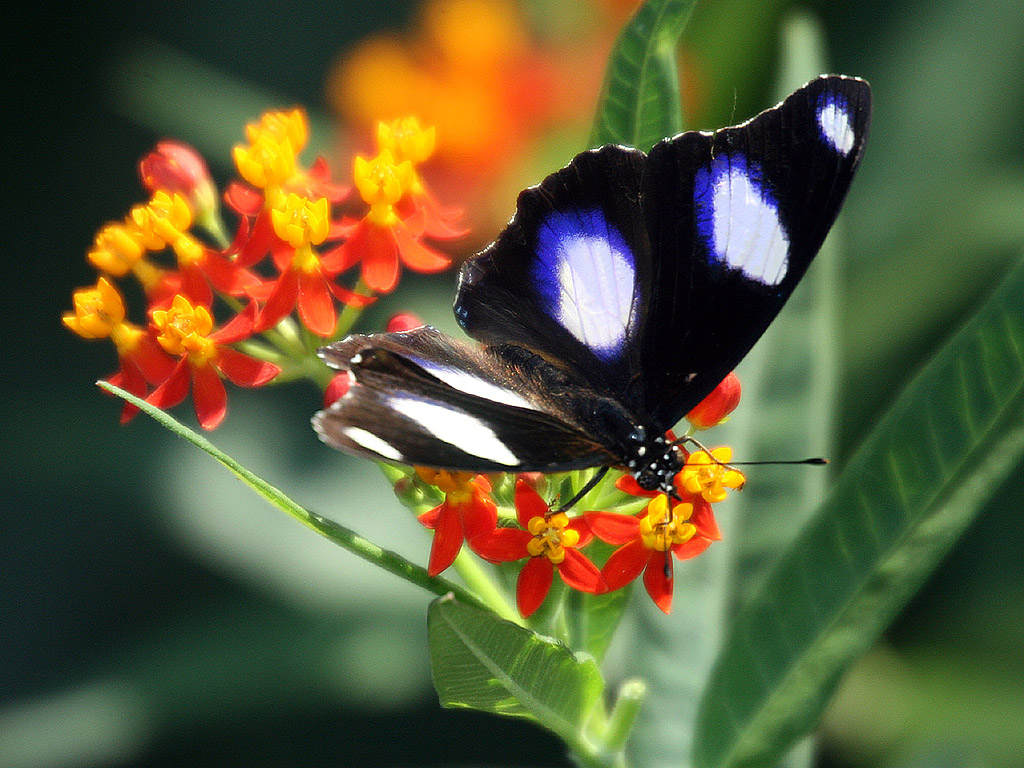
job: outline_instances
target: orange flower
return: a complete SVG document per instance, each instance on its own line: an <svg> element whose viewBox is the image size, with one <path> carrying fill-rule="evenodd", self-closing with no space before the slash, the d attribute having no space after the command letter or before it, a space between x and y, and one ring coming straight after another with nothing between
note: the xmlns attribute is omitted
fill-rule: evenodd
<svg viewBox="0 0 1024 768"><path fill-rule="evenodd" d="M412 165L408 160L396 164L388 150L383 150L371 161L357 155L354 164L354 180L362 198L371 207L366 216L354 225L344 228L348 239L339 247L324 254L323 262L330 271L341 272L361 262L363 280L370 289L380 293L392 292L398 283L401 262L414 271L435 272L447 268L451 263L448 257L419 242L418 236L405 225L396 212L395 205L409 191L413 176Z"/></svg>
<svg viewBox="0 0 1024 768"><path fill-rule="evenodd" d="M493 562L506 562L529 558L521 570L517 582L517 607L524 618L533 614L541 605L549 592L556 569L564 582L573 589L593 594L606 587L600 571L579 549L591 540L592 534L583 518L570 519L564 512L552 513L547 503L529 483L519 478L515 490L515 507L520 528L497 528L470 541L471 548L483 558Z"/></svg>
<svg viewBox="0 0 1024 768"><path fill-rule="evenodd" d="M209 431L217 427L224 418L227 406L226 393L220 374L239 386L259 386L272 380L281 370L277 365L247 356L227 346L251 335L257 307L253 304L215 332L209 310L201 305L193 306L185 296L177 295L168 309L154 309L151 314L158 342L167 353L182 358L170 375L146 400L162 409L168 409L180 403L187 396L191 382L195 412L201 426Z"/></svg>
<svg viewBox="0 0 1024 768"><path fill-rule="evenodd" d="M418 467L416 471L423 481L439 488L445 495L445 502L418 517L421 523L435 532L428 564L429 576L436 576L452 564L462 547L464 541L469 541L472 548L474 539L494 531L497 523L497 509L489 494L492 486L483 475Z"/></svg>
<svg viewBox="0 0 1024 768"><path fill-rule="evenodd" d="M722 423L727 420L732 411L738 406L741 395L741 388L739 378L731 371L703 400L685 416L693 428L697 430L704 430Z"/></svg>
<svg viewBox="0 0 1024 768"><path fill-rule="evenodd" d="M605 512L588 512L584 516L595 536L608 543L620 546L610 556L601 572L608 589L613 591L626 585L642 573L645 587L652 600L665 613L670 612L673 584L671 554L680 559L689 559L703 552L713 541L721 538L710 504L698 496L692 502L674 502L670 511L668 497L662 493L654 498L637 517Z"/></svg>
<svg viewBox="0 0 1024 768"><path fill-rule="evenodd" d="M173 359L167 356L145 330L126 321L123 299L115 287L104 277L100 277L95 287L76 291L73 297L75 312L63 315L62 320L66 326L81 337L91 339L110 338L114 343L119 357L120 371L109 378L110 382L140 397L146 397L147 383L156 384L165 381L174 367ZM137 406L125 403L120 419L124 424L137 413Z"/></svg>

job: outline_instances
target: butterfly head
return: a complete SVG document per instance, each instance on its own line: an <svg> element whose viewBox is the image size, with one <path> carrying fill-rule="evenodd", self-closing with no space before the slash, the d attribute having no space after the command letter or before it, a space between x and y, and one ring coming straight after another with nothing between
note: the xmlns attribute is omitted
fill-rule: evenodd
<svg viewBox="0 0 1024 768"><path fill-rule="evenodd" d="M645 439L644 430L640 429L633 433L635 447L626 466L640 487L648 491L661 491L671 496L675 496L674 478L685 463L685 457L680 447L660 434L650 439Z"/></svg>

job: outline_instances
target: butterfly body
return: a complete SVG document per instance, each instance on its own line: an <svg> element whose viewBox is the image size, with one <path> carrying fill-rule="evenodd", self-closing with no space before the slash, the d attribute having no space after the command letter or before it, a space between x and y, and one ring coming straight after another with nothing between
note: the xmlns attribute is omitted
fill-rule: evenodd
<svg viewBox="0 0 1024 768"><path fill-rule="evenodd" d="M682 463L680 451L663 435L734 368L775 317L809 265L836 216L864 149L870 112L870 90L862 80L833 76L812 81L774 108L741 125L711 133L689 132L660 142L648 153L612 145L588 151L519 196L516 214L496 240L462 268L454 311L460 326L483 347L458 341L427 327L403 333L351 337L321 350L327 364L352 373L355 381L346 396L314 418L323 440L344 450L377 459L470 471L561 471L593 466L626 467L644 489L671 492L672 478Z"/></svg>

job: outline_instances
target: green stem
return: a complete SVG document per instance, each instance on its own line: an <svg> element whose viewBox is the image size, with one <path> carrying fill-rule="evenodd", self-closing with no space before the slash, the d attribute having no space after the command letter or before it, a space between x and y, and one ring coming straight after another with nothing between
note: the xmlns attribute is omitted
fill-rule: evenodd
<svg viewBox="0 0 1024 768"><path fill-rule="evenodd" d="M347 528L302 507L277 488L248 470L205 438L184 426L168 414L126 391L104 381L99 381L97 386L122 398L145 412L170 431L209 454L274 506L325 538L366 560L400 577L437 595L453 594L459 601L485 609L489 606L477 596L465 588L441 578L429 576L426 570L394 552L382 548Z"/></svg>
<svg viewBox="0 0 1024 768"><path fill-rule="evenodd" d="M464 547L457 557L454 563L456 570L467 586L489 609L502 618L523 627L524 623L515 606L510 603L504 590L500 588L482 567L480 561L476 560Z"/></svg>

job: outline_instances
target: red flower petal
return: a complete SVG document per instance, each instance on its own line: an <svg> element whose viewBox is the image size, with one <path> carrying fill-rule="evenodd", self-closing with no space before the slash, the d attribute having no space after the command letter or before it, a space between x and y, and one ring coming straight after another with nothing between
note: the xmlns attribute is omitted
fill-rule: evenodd
<svg viewBox="0 0 1024 768"><path fill-rule="evenodd" d="M201 427L206 430L213 430L220 424L226 414L227 406L227 397L224 385L216 369L210 364L192 366L193 403L195 412Z"/></svg>
<svg viewBox="0 0 1024 768"><path fill-rule="evenodd" d="M657 607L666 614L670 613L673 588L673 563L668 552L651 551L649 562L644 572L643 582L649 595Z"/></svg>
<svg viewBox="0 0 1024 768"><path fill-rule="evenodd" d="M432 530L436 528L437 524L437 520L440 514L442 509L445 505L442 503L434 508L417 516L418 521L427 528Z"/></svg>
<svg viewBox="0 0 1024 768"><path fill-rule="evenodd" d="M338 300L347 305L357 307L365 307L375 302L377 297L360 294L336 284L332 281L328 280L327 285L330 290Z"/></svg>
<svg viewBox="0 0 1024 768"><path fill-rule="evenodd" d="M228 347L219 347L216 366L234 385L250 387L262 386L278 375L281 369L275 364L254 358Z"/></svg>
<svg viewBox="0 0 1024 768"><path fill-rule="evenodd" d="M567 585L576 590L593 594L598 593L605 585L600 570L584 555L574 548L566 548L565 553L565 558L557 567L560 575Z"/></svg>
<svg viewBox="0 0 1024 768"><path fill-rule="evenodd" d="M170 377L176 366L176 360L168 355L149 334L141 337L133 350L126 356L141 372L148 382L158 385Z"/></svg>
<svg viewBox="0 0 1024 768"><path fill-rule="evenodd" d="M549 512L549 505L532 486L520 479L516 482L514 501L518 520L521 526L526 528L533 517L543 517Z"/></svg>
<svg viewBox="0 0 1024 768"><path fill-rule="evenodd" d="M250 271L242 268L230 260L213 251L208 250L201 266L203 272L209 280L219 291L235 296L242 295L247 287L260 284L260 279Z"/></svg>
<svg viewBox="0 0 1024 768"><path fill-rule="evenodd" d="M714 541L721 540L722 536L713 512L712 505L700 496L696 496L693 501L693 511L688 521L694 524L700 536Z"/></svg>
<svg viewBox="0 0 1024 768"><path fill-rule="evenodd" d="M280 242L273 229L272 221L268 211L261 210L255 220L249 238L238 252L236 263L242 267L249 267L260 261Z"/></svg>
<svg viewBox="0 0 1024 768"><path fill-rule="evenodd" d="M142 373L132 360L125 358L121 358L120 372L109 379L110 382L141 398L145 398L147 391L146 380ZM138 412L138 407L125 401L120 416L120 423L124 424L131 420Z"/></svg>
<svg viewBox="0 0 1024 768"><path fill-rule="evenodd" d="M446 502L442 505L436 520L435 531L428 564L428 575L434 577L450 566L460 551L464 540L463 531L462 516Z"/></svg>
<svg viewBox="0 0 1024 768"><path fill-rule="evenodd" d="M391 229L385 228L370 224L362 228L344 245L347 246L355 241L361 241L362 249L360 256L362 263L362 277L370 289L379 293L389 293L396 287L399 277L399 250Z"/></svg>
<svg viewBox="0 0 1024 768"><path fill-rule="evenodd" d="M255 303L251 303L227 323L217 330L208 335L209 339L219 344L228 344L237 342L251 335L257 314L257 308Z"/></svg>
<svg viewBox="0 0 1024 768"><path fill-rule="evenodd" d="M303 322L310 331L324 338L331 336L334 332L336 321L336 312L331 292L328 287L325 277L318 270L313 272L299 271L298 276L298 298L297 303L299 315Z"/></svg>
<svg viewBox="0 0 1024 768"><path fill-rule="evenodd" d="M228 206L238 213L248 216L255 216L260 213L263 208L264 199L262 194L237 182L231 182L224 194L224 199Z"/></svg>
<svg viewBox="0 0 1024 768"><path fill-rule="evenodd" d="M241 249L248 239L250 232L250 222L248 216L243 215L238 217L238 224L235 235L226 250L222 252L224 256L232 256L238 254Z"/></svg>
<svg viewBox="0 0 1024 768"><path fill-rule="evenodd" d="M638 534L639 519L634 516L608 512L587 512L583 516L590 530L601 540L614 545L622 545L636 538Z"/></svg>
<svg viewBox="0 0 1024 768"><path fill-rule="evenodd" d="M327 408L347 393L351 386L352 378L350 371L339 371L331 380L325 389L324 396L324 407Z"/></svg>
<svg viewBox="0 0 1024 768"><path fill-rule="evenodd" d="M299 288L299 280L297 272L292 269L288 269L281 273L275 282L275 286L254 325L254 331L261 332L272 327L293 310L297 301Z"/></svg>
<svg viewBox="0 0 1024 768"><path fill-rule="evenodd" d="M202 305L209 308L212 304L213 294L205 277L197 264L179 264L179 274L181 282L180 293L190 300L193 305Z"/></svg>
<svg viewBox="0 0 1024 768"><path fill-rule="evenodd" d="M403 263L409 268L419 272L435 272L440 271L450 266L451 262L450 258L435 250L424 245L416 239L412 235L403 225L397 224L391 228Z"/></svg>
<svg viewBox="0 0 1024 768"><path fill-rule="evenodd" d="M655 497L660 491L648 491L640 487L633 476L628 474L622 476L616 481L615 486L617 489L634 496L647 497Z"/></svg>
<svg viewBox="0 0 1024 768"><path fill-rule="evenodd" d="M164 410L174 407L183 401L188 394L190 379L189 365L187 359L183 357L178 363L166 381L162 384L147 397L147 401L157 407Z"/></svg>
<svg viewBox="0 0 1024 768"><path fill-rule="evenodd" d="M531 616L543 602L550 588L553 578L553 566L547 557L539 556L530 558L521 570L517 580L517 606L523 618Z"/></svg>
<svg viewBox="0 0 1024 768"><path fill-rule="evenodd" d="M471 538L467 540L472 550L482 558L491 562L509 562L523 559L530 556L525 546L534 537L527 531L515 528L496 528L492 532Z"/></svg>
<svg viewBox="0 0 1024 768"><path fill-rule="evenodd" d="M496 505L481 492L476 492L469 502L461 506L459 510L461 514L466 538L471 540L491 533L496 529L497 519Z"/></svg>
<svg viewBox="0 0 1024 768"><path fill-rule="evenodd" d="M695 535L689 541L676 545L672 549L673 553L681 560L685 560L693 558L705 551L712 544L712 540L699 535Z"/></svg>
<svg viewBox="0 0 1024 768"><path fill-rule="evenodd" d="M647 564L650 557L650 551L643 544L642 540L638 538L620 547L612 553L601 572L609 591L613 591L622 587L634 580L643 570Z"/></svg>

